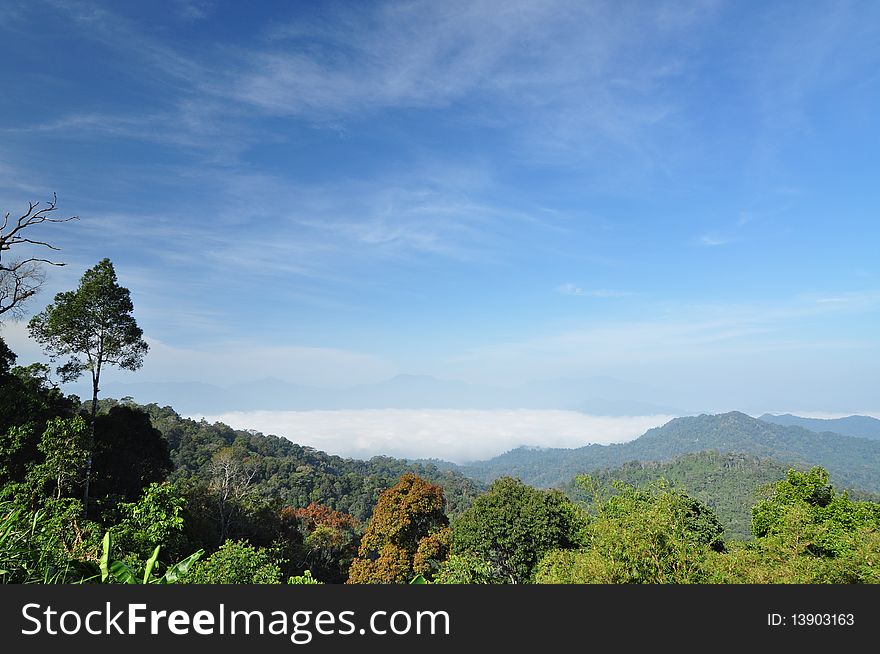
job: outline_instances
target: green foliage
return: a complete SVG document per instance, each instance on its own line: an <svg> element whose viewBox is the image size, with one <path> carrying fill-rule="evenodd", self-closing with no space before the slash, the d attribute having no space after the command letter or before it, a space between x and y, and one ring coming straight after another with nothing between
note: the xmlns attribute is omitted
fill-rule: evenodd
<svg viewBox="0 0 880 654"><path fill-rule="evenodd" d="M703 564L706 574L706 582L716 584L835 584L880 583L880 532L869 531L861 534L852 550L844 556L834 557L817 556L804 552L800 553L776 539L760 539L747 543L733 543L724 554L711 554Z"/></svg>
<svg viewBox="0 0 880 654"><path fill-rule="evenodd" d="M162 566L158 559L161 547L157 545L147 560L142 572L135 571L128 563L113 558L114 541L111 532L107 530L102 541L102 551L99 563L102 583L141 584L170 584L179 583L192 567L204 554L204 550L199 550L181 561L167 567L162 575L153 574Z"/></svg>
<svg viewBox="0 0 880 654"><path fill-rule="evenodd" d="M731 542L719 548L720 526L709 510L676 489L659 485L650 490L621 486L616 495L605 494L594 502L595 515L588 526L587 547L579 551L553 552L542 559L536 578L543 583L874 583L880 582L880 504L853 501L835 492L824 469L815 468L808 472L789 471L786 478L769 486L765 498L755 506L755 540L749 543ZM602 490L595 480L581 479L582 485Z"/></svg>
<svg viewBox="0 0 880 654"><path fill-rule="evenodd" d="M25 478L28 465L37 460L38 454L29 452L24 454L25 450L35 451L38 444L33 424L10 425L0 439L0 478L3 484L3 490L7 491L10 487L19 485L17 483Z"/></svg>
<svg viewBox="0 0 880 654"><path fill-rule="evenodd" d="M11 370L18 356L9 348L4 339L0 336L0 383L3 383L4 379L9 376Z"/></svg>
<svg viewBox="0 0 880 654"><path fill-rule="evenodd" d="M336 511L324 505L313 503L304 508L284 507L280 512L281 530L285 556L289 558L297 570L309 569L316 571L319 577L329 583L342 583L347 579L349 566L358 551L360 532L360 523L351 515Z"/></svg>
<svg viewBox="0 0 880 654"><path fill-rule="evenodd" d="M33 535L33 545L44 553L58 566L72 567L69 577L73 578L77 574L87 577L93 574L93 563L100 548L100 540L104 530L98 522L82 519L82 503L78 499L66 497L59 498L49 497L43 499L42 507L38 509L41 515L42 528Z"/></svg>
<svg viewBox="0 0 880 654"><path fill-rule="evenodd" d="M118 285L113 264L106 258L84 273L77 290L57 293L52 304L29 320L28 327L32 338L42 345L52 359L67 358L66 362L59 368L59 373L65 381L75 380L84 372L91 371L94 380L99 376L102 365L109 364L130 370L139 368L148 349L141 330L132 315L133 308L129 290Z"/></svg>
<svg viewBox="0 0 880 654"><path fill-rule="evenodd" d="M448 559L441 564L438 571L434 576L434 583L441 584L496 584L503 583L503 579L499 577L495 567L489 562L473 554L451 554Z"/></svg>
<svg viewBox="0 0 880 654"><path fill-rule="evenodd" d="M580 474L615 468L629 461L666 461L683 454L709 450L750 454L762 458L771 458L790 467L823 466L845 487L880 493L880 441L855 438L829 433L815 433L796 426L790 427L768 423L738 412L716 415L702 415L675 419L661 427L649 430L639 438L623 444L601 445L596 444L574 449L517 449L493 459L459 468L468 476L486 482L505 475L515 475L526 483L540 487L561 487Z"/></svg>
<svg viewBox="0 0 880 654"><path fill-rule="evenodd" d="M310 570L306 569L301 576L292 576L288 578L287 584L292 585L320 585L324 582L319 581L313 577Z"/></svg>
<svg viewBox="0 0 880 654"><path fill-rule="evenodd" d="M96 417L90 495L100 503L131 502L137 500L143 489L153 483L160 482L167 478L173 467L167 442L159 431L152 427L148 415L135 406L117 406Z"/></svg>
<svg viewBox="0 0 880 654"><path fill-rule="evenodd" d="M43 456L38 449L39 441L49 421L57 417L67 418L75 416L75 403L49 384L47 377L47 367L41 364L35 364L31 366L0 370L0 458L0 486L12 482L23 482L29 466L42 460ZM0 343L7 353L4 365L15 360L0 338Z"/></svg>
<svg viewBox="0 0 880 654"><path fill-rule="evenodd" d="M45 514L42 510L31 513L9 501L1 501L0 506L0 583L63 583L69 580L72 563L65 558L58 558L55 551L41 546L39 536L52 527L47 522Z"/></svg>
<svg viewBox="0 0 880 654"><path fill-rule="evenodd" d="M858 543L866 532L876 532L880 524L880 504L851 501L846 493L838 494L830 484L828 474L823 468L814 467L808 472L789 471L787 477L768 488L767 498L761 500L753 509L753 531L757 539L776 539L781 545L793 548L797 554L806 553L824 557L838 557L850 555L857 549Z"/></svg>
<svg viewBox="0 0 880 654"><path fill-rule="evenodd" d="M486 494L478 498L473 504L455 523L453 529L453 552L457 554L471 554L491 563L497 576L509 583L527 583L532 581L536 565L542 556L552 549L577 547L585 521L581 513L560 491L544 491L532 488L513 478L506 477L495 481Z"/></svg>
<svg viewBox="0 0 880 654"><path fill-rule="evenodd" d="M775 461L741 453L700 452L682 455L668 462L646 462L632 461L612 470L600 471L591 475L598 485L613 493L615 480L639 487L651 486L662 479L712 509L725 527L725 538L744 540L751 538L752 507L758 499L759 490L766 485L783 478L788 468ZM576 502L588 503L590 498L578 484L572 482L563 488L567 495Z"/></svg>
<svg viewBox="0 0 880 654"><path fill-rule="evenodd" d="M443 488L449 516L459 515L480 493L479 485L456 472L440 470L431 464L410 462L388 457L374 457L368 461L343 458L296 444L285 438L251 431L235 430L227 425L183 418L170 408L150 404L141 408L149 414L154 427L160 431L170 446L174 470L169 478L173 481L184 481L191 487L211 482L213 456L223 448L231 448L239 459L247 461L253 472L250 484L251 494L282 506L305 507L314 502L351 515L363 523L368 520L381 492L396 483L404 473L410 472ZM119 403L106 399L101 404L102 410ZM235 538L241 533L234 530L229 534Z"/></svg>
<svg viewBox="0 0 880 654"><path fill-rule="evenodd" d="M183 546L183 530L184 526L183 511L185 500L170 483L153 483L144 489L142 497L135 503L120 503L117 508L121 521L112 529L119 550L128 554L146 551L157 543L162 543L167 551L179 554Z"/></svg>
<svg viewBox="0 0 880 654"><path fill-rule="evenodd" d="M86 371L90 372L93 390L90 417L91 430L86 447L87 455L84 478L83 511L85 516L89 511L90 483L95 434L95 421L102 368L106 365L113 365L123 369L136 370L141 366L148 347L142 332L131 313L133 309L129 290L118 285L115 270L109 259L104 259L94 267L85 272L76 291L57 293L52 303L28 322L29 333L43 348L53 362L63 358L67 360L56 369L63 381L71 381L80 377Z"/></svg>
<svg viewBox="0 0 880 654"><path fill-rule="evenodd" d="M267 550L253 547L244 540L236 541L228 540L215 552L203 560L198 562L184 578L185 583L196 584L281 584L282 575L278 564Z"/></svg>
<svg viewBox="0 0 880 654"><path fill-rule="evenodd" d="M37 447L44 457L42 462L31 467L27 476L30 486L38 491L49 490L49 495L57 499L70 494L82 481L82 476L88 455L85 446L88 430L86 423L79 415L71 418L54 418L49 421Z"/></svg>
<svg viewBox="0 0 880 654"><path fill-rule="evenodd" d="M635 584L700 583L706 579L701 564L709 552L723 550L721 538L723 528L711 509L683 493L662 484L646 490L618 483L615 494L596 498L593 505L595 512L586 530L585 548L576 552L555 552L542 560L535 579L541 583L622 583ZM594 479L580 477L579 484L588 489L598 488Z"/></svg>

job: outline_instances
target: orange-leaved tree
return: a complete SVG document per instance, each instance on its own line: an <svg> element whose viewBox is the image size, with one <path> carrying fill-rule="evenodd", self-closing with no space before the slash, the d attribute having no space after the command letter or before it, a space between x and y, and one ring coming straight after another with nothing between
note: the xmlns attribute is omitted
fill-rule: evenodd
<svg viewBox="0 0 880 654"><path fill-rule="evenodd" d="M403 475L398 483L381 494L363 535L357 557L350 566L348 584L383 583L408 583L415 575L420 574L430 579L437 563L448 557L450 535L442 487L430 483L411 473Z"/></svg>

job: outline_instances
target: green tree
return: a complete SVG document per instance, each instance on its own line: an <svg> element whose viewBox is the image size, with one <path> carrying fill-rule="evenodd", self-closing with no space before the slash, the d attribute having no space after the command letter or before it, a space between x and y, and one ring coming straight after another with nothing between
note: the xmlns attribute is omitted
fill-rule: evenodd
<svg viewBox="0 0 880 654"><path fill-rule="evenodd" d="M184 527L183 509L186 502L185 498L169 483L152 483L144 489L137 502L121 503L116 507L121 519L112 531L120 551L130 554L148 551L161 544L169 556L177 556L183 553L184 543L183 531Z"/></svg>
<svg viewBox="0 0 880 654"><path fill-rule="evenodd" d="M4 339L0 335L0 388L5 388L5 383L9 376L12 368L17 358L16 354L9 348Z"/></svg>
<svg viewBox="0 0 880 654"><path fill-rule="evenodd" d="M836 557L850 554L856 547L856 542L865 531L876 531L880 526L880 504L850 501L847 493L837 493L830 483L827 471L820 467L814 467L808 473L790 469L786 478L767 487L767 496L753 508L753 531L756 539L775 539L801 553L825 557Z"/></svg>
<svg viewBox="0 0 880 654"><path fill-rule="evenodd" d="M398 483L381 494L363 535L357 557L350 566L348 584L382 583L407 583L415 576L414 566L418 564L425 573L431 566L430 560L433 556L444 557L446 553L442 545L443 536L434 536L448 527L448 519L445 513L445 498L441 487L430 483L411 473L403 475Z"/></svg>
<svg viewBox="0 0 880 654"><path fill-rule="evenodd" d="M57 369L63 380L70 381L89 371L92 383L92 402L90 416L90 431L87 448L89 454L86 464L83 497L83 512L88 513L90 479L95 438L95 427L100 379L104 366L111 365L128 370L136 370L141 366L148 347L132 314L133 308L129 290L119 285L114 267L110 260L105 258L94 267L85 272L76 291L57 293L52 304L31 319L28 325L31 336L40 343L53 361L64 358L65 362Z"/></svg>
<svg viewBox="0 0 880 654"><path fill-rule="evenodd" d="M56 499L66 496L80 481L88 454L85 448L85 441L88 428L84 420L79 415L71 418L55 418L49 421L37 447L44 456L43 462L32 467L28 474L32 487L42 495L47 487L51 487L50 495Z"/></svg>
<svg viewBox="0 0 880 654"><path fill-rule="evenodd" d="M620 583L637 584L700 583L706 578L702 565L711 552L723 550L723 527L713 512L700 502L662 482L646 488L638 488L621 483L615 485L616 494L597 497L593 504L594 512L585 530L584 548L577 551L556 551L548 553L539 564L535 579L540 583ZM577 481L586 488L603 492L592 478L582 477Z"/></svg>
<svg viewBox="0 0 880 654"><path fill-rule="evenodd" d="M42 364L35 364L25 367L14 367L16 356L0 337L0 488L0 495L5 495L9 484L23 482L29 468L44 458L37 446L49 420L58 417L72 417L75 413L75 401L65 397L57 388L51 386L48 379L48 367Z"/></svg>
<svg viewBox="0 0 880 654"><path fill-rule="evenodd" d="M829 482L829 475L823 468L815 467L806 472L790 470L784 479L765 488L765 497L753 507L753 528L755 539L751 542L733 544L725 554L710 557L707 562L708 580L712 583L830 583L839 584L864 583L880 583L880 503L852 501L846 493L838 493Z"/></svg>
<svg viewBox="0 0 880 654"><path fill-rule="evenodd" d="M441 564L438 571L434 576L434 583L439 584L502 584L504 580L500 578L494 566L489 562L473 554L451 554L448 559Z"/></svg>
<svg viewBox="0 0 880 654"><path fill-rule="evenodd" d="M236 541L228 540L215 552L195 565L184 579L185 583L198 584L281 584L282 574L277 563L267 550L253 547L244 540Z"/></svg>
<svg viewBox="0 0 880 654"><path fill-rule="evenodd" d="M91 486L91 494L94 502L100 498L113 498L107 503L112 505L116 501L132 502L136 500L147 486L164 480L173 468L167 442L158 431L152 426L148 415L135 407L120 405L111 408L106 414L101 413L96 417Z"/></svg>
<svg viewBox="0 0 880 654"><path fill-rule="evenodd" d="M348 568L358 549L360 524L353 516L313 502L304 508L285 507L279 512L282 540L297 571L309 569L320 579L328 583L343 583L348 576Z"/></svg>
<svg viewBox="0 0 880 654"><path fill-rule="evenodd" d="M561 492L538 490L510 477L504 477L493 482L486 494L476 499L473 504L453 525L453 552L457 554L471 554L491 563L499 576L509 583L528 583L532 581L535 567L542 556L550 550L577 547L583 527L583 518L578 509Z"/></svg>

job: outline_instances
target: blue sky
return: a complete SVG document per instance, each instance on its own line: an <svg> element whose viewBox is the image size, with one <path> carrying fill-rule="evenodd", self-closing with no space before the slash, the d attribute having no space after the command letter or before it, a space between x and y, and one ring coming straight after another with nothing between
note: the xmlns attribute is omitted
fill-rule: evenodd
<svg viewBox="0 0 880 654"><path fill-rule="evenodd" d="M118 379L226 383L270 377L301 383L344 387L407 372L491 384L605 375L664 388L690 408L836 411L879 410L874 394L880 380L880 258L877 254L880 156L880 4L873 2L389 2L12 2L0 9L0 208L14 212L57 191L61 210L81 218L42 233L63 248L64 269L52 270L45 291L29 307L36 312L102 257L111 257L153 348L142 371ZM25 359L38 356L20 324L6 324L3 335Z"/></svg>

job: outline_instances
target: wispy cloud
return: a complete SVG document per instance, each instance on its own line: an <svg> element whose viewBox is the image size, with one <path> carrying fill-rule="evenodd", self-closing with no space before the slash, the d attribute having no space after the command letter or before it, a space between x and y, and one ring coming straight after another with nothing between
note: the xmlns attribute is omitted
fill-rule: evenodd
<svg viewBox="0 0 880 654"><path fill-rule="evenodd" d="M174 0L174 4L177 14L183 19L189 21L195 21L207 18L213 10L216 3L214 0Z"/></svg>
<svg viewBox="0 0 880 654"><path fill-rule="evenodd" d="M613 143L649 157L651 132L677 111L675 101L658 92L670 78L683 74L688 62L683 46L694 24L713 16L712 3L686 3L673 12L662 6L627 13L596 3L551 2L547 3L513 2L500 9L496 2L465 2L438 3L381 4L319 22L274 27L264 47L242 52L238 65L211 87L212 92L278 115L303 117L320 123L336 117L357 119L377 109L458 105L472 121L487 126L517 127L532 148L574 151L591 143L594 149ZM638 59L631 56L633 47L651 54ZM476 96L483 106L469 110ZM539 111L541 121L531 119Z"/></svg>
<svg viewBox="0 0 880 654"><path fill-rule="evenodd" d="M588 290L580 287L573 283L566 283L556 287L556 291L564 295L580 296L598 298L617 298L633 295L633 292L609 289L598 289Z"/></svg>
<svg viewBox="0 0 880 654"><path fill-rule="evenodd" d="M639 11L620 11L604 4L557 1L542 3L519 1L500 7L492 1L438 3L419 0L408 3L381 3L343 8L324 4L320 13L296 23L277 23L261 36L241 43L219 44L202 51L163 41L110 9L89 3L54 3L55 9L71 16L71 27L120 56L118 63L142 73L144 83L174 92L156 95L143 111L98 115L76 114L34 127L46 130L76 125L93 133L162 141L181 146L242 148L283 136L283 129L253 129L254 111L334 129L345 123L360 124L378 111L456 106L468 122L487 128L513 128L522 135L518 146L522 155L539 162L552 150L556 158L583 158L603 149L624 147L648 164L662 150L651 145L659 126L679 110L678 101L663 91L669 80L685 73L688 61L687 44L695 24L713 18L714 4L700 1L644 7ZM210 8L205 3L181 0L177 9L193 19L203 16ZM632 56L634 46L645 56Z"/></svg>
<svg viewBox="0 0 880 654"><path fill-rule="evenodd" d="M733 241L731 239L713 234L703 234L697 240L697 244L706 247L716 247L729 244Z"/></svg>

